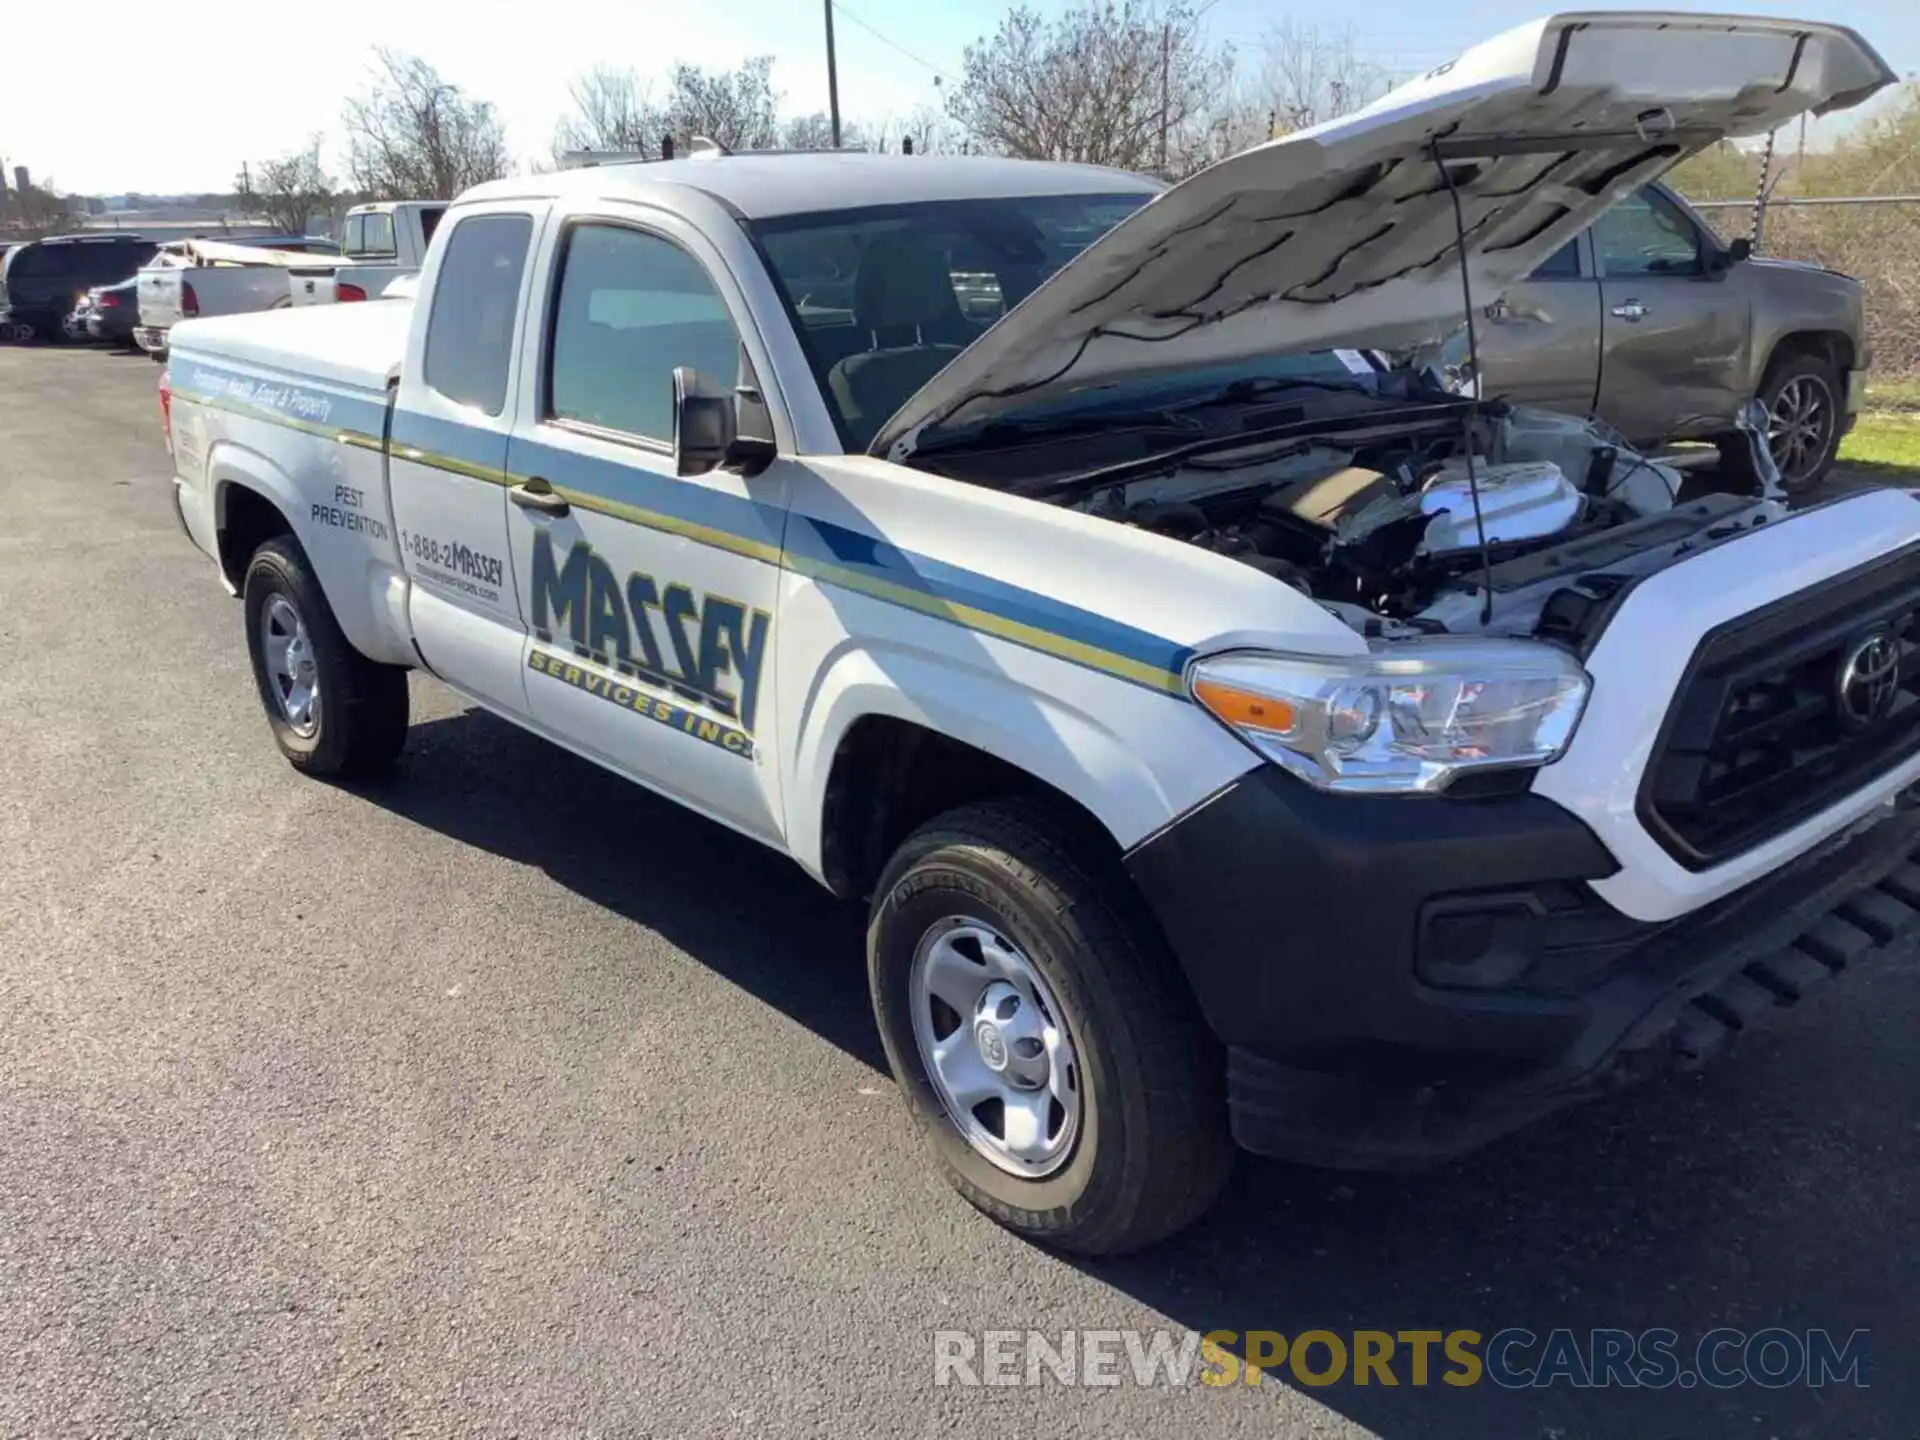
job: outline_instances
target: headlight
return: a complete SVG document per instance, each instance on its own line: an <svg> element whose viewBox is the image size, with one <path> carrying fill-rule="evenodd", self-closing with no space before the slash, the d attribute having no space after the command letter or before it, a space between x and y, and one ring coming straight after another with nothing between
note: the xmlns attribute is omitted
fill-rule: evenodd
<svg viewBox="0 0 1920 1440"><path fill-rule="evenodd" d="M1195 700L1267 758L1324 790L1384 793L1439 792L1466 770L1541 766L1559 757L1574 733L1591 681L1571 655L1553 646L1522 641L1437 638L1376 643L1367 656L1329 658L1246 652L1208 658L1192 665L1187 682Z"/></svg>

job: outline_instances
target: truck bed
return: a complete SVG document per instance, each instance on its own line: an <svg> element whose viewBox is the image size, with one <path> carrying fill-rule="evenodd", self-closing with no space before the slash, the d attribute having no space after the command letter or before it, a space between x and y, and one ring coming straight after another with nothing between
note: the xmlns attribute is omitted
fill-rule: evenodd
<svg viewBox="0 0 1920 1440"><path fill-rule="evenodd" d="M302 377L377 392L383 391L404 356L413 305L409 300L392 300L342 306L320 306L183 322L173 330L172 345L180 359L201 358L267 368L285 378Z"/></svg>

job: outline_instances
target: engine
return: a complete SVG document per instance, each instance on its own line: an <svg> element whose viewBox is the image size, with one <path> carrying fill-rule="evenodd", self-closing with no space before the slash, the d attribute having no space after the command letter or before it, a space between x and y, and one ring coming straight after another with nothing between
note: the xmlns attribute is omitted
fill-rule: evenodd
<svg viewBox="0 0 1920 1440"><path fill-rule="evenodd" d="M1682 479L1679 471L1641 454L1597 424L1548 412L1489 406L1475 432L1420 433L1352 448L1322 444L1204 457L1163 476L1113 486L1090 497L1091 512L1228 556L1303 591L1367 634L1493 629L1528 634L1540 628L1554 595L1603 553L1607 568L1632 572L1670 562L1702 530L1763 523L1786 513L1774 497L1721 501L1674 517ZM1605 535L1622 541L1594 551L1592 542Z"/></svg>

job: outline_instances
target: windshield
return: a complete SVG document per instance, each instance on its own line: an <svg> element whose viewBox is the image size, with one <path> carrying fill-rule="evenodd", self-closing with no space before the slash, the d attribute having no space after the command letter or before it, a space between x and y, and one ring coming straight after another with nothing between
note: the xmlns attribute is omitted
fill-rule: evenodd
<svg viewBox="0 0 1920 1440"><path fill-rule="evenodd" d="M1052 274L1152 197L1146 192L1111 195L1019 197L933 202L794 215L755 222L753 228L849 453L864 451L883 422L965 347Z"/></svg>

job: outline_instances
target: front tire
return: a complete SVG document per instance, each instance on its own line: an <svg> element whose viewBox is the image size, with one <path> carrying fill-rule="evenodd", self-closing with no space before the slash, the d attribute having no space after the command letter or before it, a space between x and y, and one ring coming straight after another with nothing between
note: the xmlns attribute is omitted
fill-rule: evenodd
<svg viewBox="0 0 1920 1440"><path fill-rule="evenodd" d="M1802 495L1820 486L1835 462L1842 437L1842 376L1828 360L1808 352L1788 352L1773 359L1757 394L1768 415L1767 443L1781 476L1782 488L1790 495ZM1742 460L1744 446L1736 436L1722 452L1744 478L1751 478L1752 462Z"/></svg>
<svg viewBox="0 0 1920 1440"><path fill-rule="evenodd" d="M987 1216L1032 1240L1087 1255L1119 1254L1152 1244L1196 1219L1214 1201L1230 1173L1222 1057L1172 959L1114 861L1036 804L998 800L957 809L930 821L901 846L878 885L868 935L869 977L877 1020L893 1074L950 1183Z"/></svg>
<svg viewBox="0 0 1920 1440"><path fill-rule="evenodd" d="M348 643L300 546L290 535L268 541L255 552L244 579L243 606L254 676L275 742L288 761L304 773L324 778L370 777L389 768L404 745L409 715L406 670L368 660Z"/></svg>

